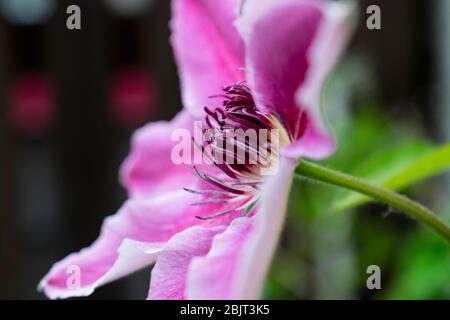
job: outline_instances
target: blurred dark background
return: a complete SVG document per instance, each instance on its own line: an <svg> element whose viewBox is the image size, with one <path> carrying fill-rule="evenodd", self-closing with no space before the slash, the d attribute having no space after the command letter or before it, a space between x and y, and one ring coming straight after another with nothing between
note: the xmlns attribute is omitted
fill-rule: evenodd
<svg viewBox="0 0 450 320"><path fill-rule="evenodd" d="M116 212L127 195L118 182L118 168L128 152L130 135L138 127L149 121L171 118L181 107L177 73L168 39L169 35L170 0L0 0L0 264L0 298L15 299L40 299L44 296L36 291L36 285L52 264L67 254L90 244L97 236L103 217ZM419 126L427 138L437 142L445 141L449 123L449 67L450 9L445 0L423 1L398 0L394 1L359 1L360 21L350 49L343 61L352 66L352 107L368 103L391 119L409 120ZM372 298L377 297L364 289L364 282L346 291L323 293L307 272L300 277L302 289L298 291L269 285L267 298ZM105 298L142 299L148 294L149 270L143 270L123 280L98 289L91 298L101 299ZM365 9L371 4L380 5L382 12L382 30L367 30ZM81 7L82 30L66 29L66 7L74 4ZM407 232L409 223L395 218L382 221L379 232ZM381 217L363 214L359 223L370 225ZM310 264L309 271L316 270L314 264Z"/></svg>

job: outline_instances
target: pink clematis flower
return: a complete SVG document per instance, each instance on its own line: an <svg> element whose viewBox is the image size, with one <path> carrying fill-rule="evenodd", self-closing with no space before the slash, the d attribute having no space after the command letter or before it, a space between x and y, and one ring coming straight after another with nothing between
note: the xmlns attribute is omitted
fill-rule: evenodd
<svg viewBox="0 0 450 320"><path fill-rule="evenodd" d="M172 0L171 40L179 68L184 108L172 121L152 123L138 130L133 137L131 153L123 165L121 175L130 197L117 214L105 219L98 239L89 247L67 257L53 266L39 286L51 299L89 295L98 287L154 263L148 299L253 299L258 298L282 228L291 181L298 157L318 159L328 156L333 152L334 143L321 117L319 103L321 85L346 44L350 27L349 16L351 9L347 4L316 0ZM256 129L277 129L280 133L279 152L271 154L278 170L270 175L261 175L259 170L263 165L209 164L193 170L187 166L174 164L170 156L176 143L171 139L174 130L184 128L192 132L194 120L201 120L207 128L214 128L223 133L227 128ZM259 156L259 149L247 152Z"/></svg>

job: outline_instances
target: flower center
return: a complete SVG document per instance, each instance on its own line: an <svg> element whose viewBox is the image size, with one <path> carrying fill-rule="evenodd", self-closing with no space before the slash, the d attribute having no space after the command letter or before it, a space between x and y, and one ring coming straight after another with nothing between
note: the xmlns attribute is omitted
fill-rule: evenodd
<svg viewBox="0 0 450 320"><path fill-rule="evenodd" d="M287 132L283 126L275 116L261 112L257 108L250 90L243 82L223 88L223 94L212 97L223 99L223 108L211 110L205 106L206 115L205 120L207 127L204 131L204 136L206 140L202 146L198 146L210 161L215 172L211 173L204 172L194 166L194 172L212 188L200 190L184 189L191 192L203 195L205 200L197 204L227 203L227 209L221 213L206 217L197 217L205 220L215 218L233 212L244 211L247 215L254 209L259 193L259 187L268 175L274 174L278 168L279 154L279 149L290 142Z"/></svg>

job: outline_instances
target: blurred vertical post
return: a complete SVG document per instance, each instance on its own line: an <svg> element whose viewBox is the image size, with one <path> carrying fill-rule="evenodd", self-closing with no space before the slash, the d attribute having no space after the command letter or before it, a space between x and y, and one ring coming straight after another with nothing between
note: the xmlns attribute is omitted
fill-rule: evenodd
<svg viewBox="0 0 450 320"><path fill-rule="evenodd" d="M4 274L6 273L7 249L6 241L7 239L7 217L6 212L7 210L6 197L5 193L7 192L6 179L7 170L6 168L7 164L6 155L6 145L7 141L6 136L4 113L5 108L1 107L0 110L0 180L0 271ZM0 105L4 106L4 92L5 80L4 78L6 66L5 60L6 50L0 50ZM1 44L5 43L5 30L3 21L0 20L0 42ZM7 289L3 281L0 282L0 297L6 297Z"/></svg>
<svg viewBox="0 0 450 320"><path fill-rule="evenodd" d="M433 21L435 21L434 30L434 42L436 58L434 67L437 72L436 76L437 88L437 100L438 106L437 110L438 114L437 119L440 119L440 129L439 133L442 140L445 141L450 141L450 1L446 0L434 0L434 17ZM450 192L450 175L447 175L447 191Z"/></svg>

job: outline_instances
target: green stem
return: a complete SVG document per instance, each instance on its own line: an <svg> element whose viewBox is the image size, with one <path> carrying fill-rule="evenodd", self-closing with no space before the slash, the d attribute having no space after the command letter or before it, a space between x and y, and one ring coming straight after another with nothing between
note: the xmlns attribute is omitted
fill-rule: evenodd
<svg viewBox="0 0 450 320"><path fill-rule="evenodd" d="M327 168L317 164L302 159L296 169L296 174L308 178L355 191L390 205L395 208L415 218L424 223L442 235L450 242L450 227L439 217L422 205L402 195L392 191L370 183L359 178Z"/></svg>

